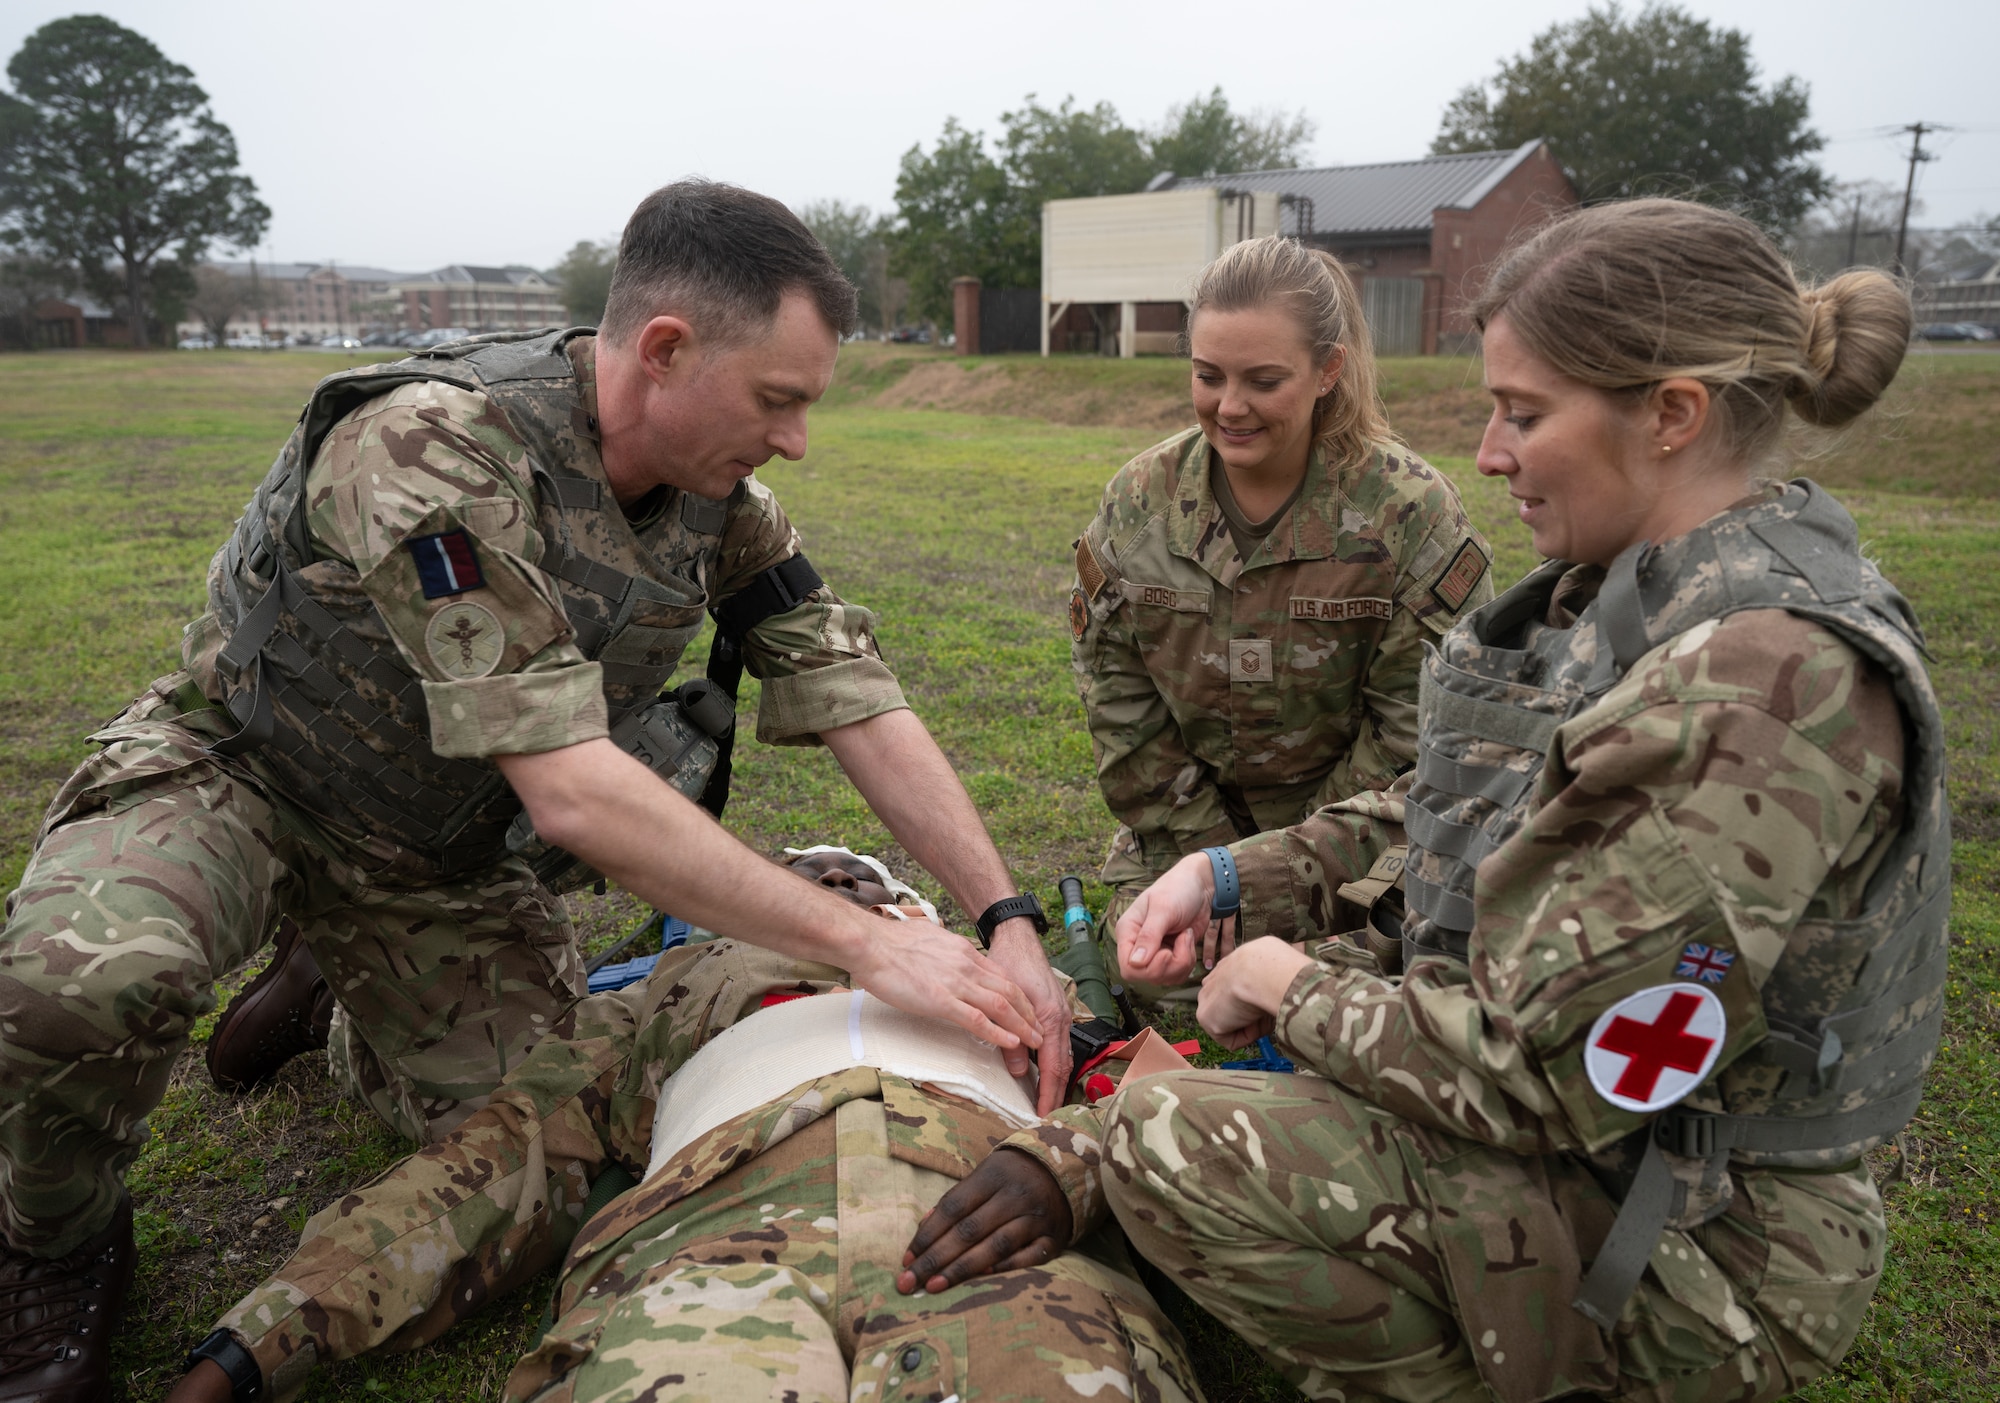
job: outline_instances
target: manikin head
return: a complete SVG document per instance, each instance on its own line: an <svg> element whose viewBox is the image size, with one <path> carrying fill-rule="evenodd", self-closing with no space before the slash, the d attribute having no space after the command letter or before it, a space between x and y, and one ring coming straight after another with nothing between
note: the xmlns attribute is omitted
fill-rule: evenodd
<svg viewBox="0 0 2000 1403"><path fill-rule="evenodd" d="M936 909L911 886L894 877L882 862L872 856L855 853L844 847L823 845L804 849L786 849L785 863L792 871L860 905L896 909L914 908L937 921Z"/></svg>

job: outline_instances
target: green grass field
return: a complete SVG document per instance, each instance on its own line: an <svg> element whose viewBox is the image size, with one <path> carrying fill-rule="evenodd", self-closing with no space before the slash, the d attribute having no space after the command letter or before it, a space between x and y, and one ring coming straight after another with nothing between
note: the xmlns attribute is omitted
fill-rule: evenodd
<svg viewBox="0 0 2000 1403"><path fill-rule="evenodd" d="M1019 878L1050 897L1059 872L1093 871L1112 824L1097 799L1070 674L1064 609L1074 540L1110 472L1174 416L1184 370L1168 362L971 362L861 348L815 421L808 459L765 470L827 579L880 614L883 645L914 703L952 757ZM1956 1399L2000 1395L2000 758L1994 706L2000 695L2000 461L2000 357L1914 357L1888 426L1827 461L1822 474L1856 510L1868 549L1912 598L1925 621L1951 728L1957 867L1954 963L1944 1050L1918 1121L1874 1162L1891 1208L1888 1274L1847 1364L1802 1396L1813 1399ZM331 356L60 354L0 357L0 890L14 885L49 793L88 748L83 736L176 662L179 628L199 607L204 566L284 436L310 382L343 362ZM301 1059L258 1095L225 1099L209 1089L196 1047L183 1060L132 1179L144 1247L140 1282L119 1352L120 1398L157 1398L215 1316L284 1255L306 1213L390 1163L405 1147L335 1095L316 1059ZM729 823L754 848L825 839L897 855L823 753L748 745L740 752ZM1443 360L1387 366L1392 416L1415 445L1454 476L1510 580L1531 562L1500 488L1477 477L1468 459L1481 415L1476 366ZM462 1398L491 1397L532 1330L546 1293L529 1290L428 1352L323 1371L306 1397ZM1214 1399L1287 1396L1231 1336L1187 1316ZM589 941L608 940L636 911L616 894L574 902Z"/></svg>

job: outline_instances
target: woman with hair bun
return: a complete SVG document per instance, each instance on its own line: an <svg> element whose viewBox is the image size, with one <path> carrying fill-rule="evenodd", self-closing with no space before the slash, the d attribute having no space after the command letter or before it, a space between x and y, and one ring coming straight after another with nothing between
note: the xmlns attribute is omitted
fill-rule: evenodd
<svg viewBox="0 0 2000 1403"><path fill-rule="evenodd" d="M1942 1019L1950 861L1940 718L1908 604L1860 553L1851 517L1811 482L1774 483L1794 427L1839 427L1865 412L1895 376L1912 327L1907 295L1875 271L1802 290L1778 249L1748 220L1688 202L1649 200L1585 209L1546 228L1502 260L1475 309L1494 406L1477 465L1504 481L1547 564L1460 623L1426 661L1416 769L1400 806L1409 837L1400 974L1355 940L1327 939L1309 957L1278 941L1253 940L1219 963L1201 989L1200 1022L1228 1044L1268 1033L1312 1077L1198 1072L1148 1079L1120 1094L1106 1136L1108 1194L1137 1246L1315 1397L1760 1399L1788 1394L1836 1364L1853 1339L1884 1264L1884 1209L1862 1158L1913 1115ZM1163 935L1204 921L1215 867L1197 857L1164 876L1118 930L1130 975L1156 973ZM1275 845L1293 865L1381 838L1378 814L1330 808ZM1238 866L1248 908L1285 870L1266 857Z"/></svg>
<svg viewBox="0 0 2000 1403"><path fill-rule="evenodd" d="M1076 549L1077 576L1070 603L1074 663L1105 801L1120 823L1101 877L1116 889L1104 930L1153 879L1186 854L1297 823L1328 802L1388 786L1414 757L1417 675L1423 647L1491 593L1488 549L1467 520L1452 485L1394 437L1380 403L1369 333L1352 283L1334 258L1275 235L1237 243L1197 275L1189 324L1193 405L1199 424L1140 454L1117 473ZM1258 932L1287 935L1302 921L1323 919L1344 876L1363 876L1303 874L1288 902L1268 901L1258 914ZM1209 923L1171 983L1177 987L1236 942L1235 921Z"/></svg>

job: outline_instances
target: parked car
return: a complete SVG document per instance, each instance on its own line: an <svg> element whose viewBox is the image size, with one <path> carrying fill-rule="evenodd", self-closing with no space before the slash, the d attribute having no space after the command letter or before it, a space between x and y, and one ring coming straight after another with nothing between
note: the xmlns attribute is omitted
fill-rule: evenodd
<svg viewBox="0 0 2000 1403"><path fill-rule="evenodd" d="M322 349L359 349L363 343L357 338L350 336L337 334L324 337L317 343Z"/></svg>
<svg viewBox="0 0 2000 1403"><path fill-rule="evenodd" d="M929 327L901 327L893 331L888 338L892 343L930 344L932 337Z"/></svg>
<svg viewBox="0 0 2000 1403"><path fill-rule="evenodd" d="M2000 339L2000 333L1993 328L1977 323L1958 322L1929 324L1919 327L1916 334L1919 339L1930 341L1987 341Z"/></svg>
<svg viewBox="0 0 2000 1403"><path fill-rule="evenodd" d="M212 349L215 343L211 338L205 335L191 335L181 338L176 344L178 349L188 350L207 349Z"/></svg>
<svg viewBox="0 0 2000 1403"><path fill-rule="evenodd" d="M411 348L422 349L471 336L473 332L464 328L435 328L419 334L407 343Z"/></svg>
<svg viewBox="0 0 2000 1403"><path fill-rule="evenodd" d="M282 346L282 340L275 338L268 338L255 331L243 331L230 336L224 344L231 349L253 349L258 350L267 349L274 345Z"/></svg>

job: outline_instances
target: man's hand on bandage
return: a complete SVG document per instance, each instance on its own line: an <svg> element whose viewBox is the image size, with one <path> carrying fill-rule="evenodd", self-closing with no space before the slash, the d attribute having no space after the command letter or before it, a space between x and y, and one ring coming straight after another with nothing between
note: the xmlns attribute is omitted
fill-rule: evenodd
<svg viewBox="0 0 2000 1403"><path fill-rule="evenodd" d="M921 1290L934 1294L978 1276L1048 1263L1067 1248L1074 1227L1069 1205L1054 1177L1031 1155L1003 1147L992 1152L925 1217L905 1254L896 1289L905 1296Z"/></svg>

